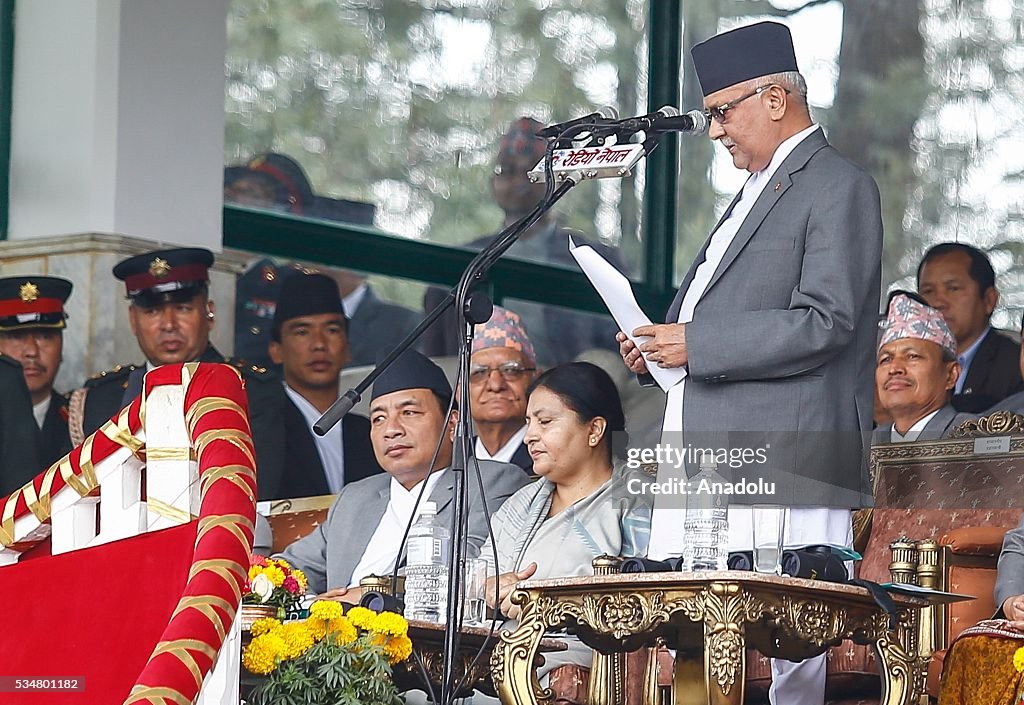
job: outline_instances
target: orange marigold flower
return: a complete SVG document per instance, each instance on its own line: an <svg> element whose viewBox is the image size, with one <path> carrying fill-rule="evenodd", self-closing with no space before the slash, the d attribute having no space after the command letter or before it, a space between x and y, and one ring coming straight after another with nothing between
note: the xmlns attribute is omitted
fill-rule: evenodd
<svg viewBox="0 0 1024 705"><path fill-rule="evenodd" d="M344 609L340 603L332 600L316 600L310 607L310 616L326 620L337 618L343 615Z"/></svg>
<svg viewBox="0 0 1024 705"><path fill-rule="evenodd" d="M404 636L390 637L383 647L384 652L387 656L391 665L401 662L408 658L412 652L412 643L410 637Z"/></svg>
<svg viewBox="0 0 1024 705"><path fill-rule="evenodd" d="M276 668L286 648L284 640L276 633L269 633L255 638L242 652L242 665L252 673L259 675L267 675Z"/></svg>
<svg viewBox="0 0 1024 705"><path fill-rule="evenodd" d="M359 606L351 608L346 615L353 625L361 629L370 629L378 614L367 608Z"/></svg>
<svg viewBox="0 0 1024 705"><path fill-rule="evenodd" d="M370 627L370 631L393 636L405 636L408 632L408 622L399 614L392 612L385 611L378 614L372 621Z"/></svg>
<svg viewBox="0 0 1024 705"><path fill-rule="evenodd" d="M358 637L358 631L347 617L342 616L335 619L330 619L328 623L328 632L332 634L336 642L340 645L346 645L355 642Z"/></svg>
<svg viewBox="0 0 1024 705"><path fill-rule="evenodd" d="M275 618L269 617L264 617L254 621L250 628L250 632L253 638L272 632L281 627L281 622Z"/></svg>

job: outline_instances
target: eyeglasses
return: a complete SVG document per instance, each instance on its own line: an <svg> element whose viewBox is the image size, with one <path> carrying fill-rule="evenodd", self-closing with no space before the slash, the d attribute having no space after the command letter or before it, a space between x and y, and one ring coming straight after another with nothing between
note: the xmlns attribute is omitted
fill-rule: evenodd
<svg viewBox="0 0 1024 705"><path fill-rule="evenodd" d="M751 92L731 101L716 107L705 109L704 112L705 116L709 122L713 119L718 121L720 125L727 123L727 113L740 103L767 90L777 84L770 84L756 88ZM791 92L787 89L783 88L787 95Z"/></svg>
<svg viewBox="0 0 1024 705"><path fill-rule="evenodd" d="M480 366L475 366L470 369L469 376L471 384L481 384L490 378L491 373L498 372L505 381L515 381L530 372L534 372L536 368L530 368L524 367L516 362L508 362L496 367Z"/></svg>

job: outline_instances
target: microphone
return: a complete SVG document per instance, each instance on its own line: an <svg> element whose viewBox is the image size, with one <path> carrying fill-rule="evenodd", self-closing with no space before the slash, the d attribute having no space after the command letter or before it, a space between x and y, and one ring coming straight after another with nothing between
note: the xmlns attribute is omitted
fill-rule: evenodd
<svg viewBox="0 0 1024 705"><path fill-rule="evenodd" d="M537 137L546 138L558 137L567 138L586 131L595 124L610 124L618 118L618 114L615 108L611 106L604 106L597 111L588 115L564 122L551 125L544 128L536 133ZM570 134L562 134L577 127L581 128Z"/></svg>
<svg viewBox="0 0 1024 705"><path fill-rule="evenodd" d="M681 115L678 109L667 105L648 115L629 118L620 121L617 126L622 133L649 132L677 132L696 135L702 134L708 129L708 121L703 111L693 110Z"/></svg>

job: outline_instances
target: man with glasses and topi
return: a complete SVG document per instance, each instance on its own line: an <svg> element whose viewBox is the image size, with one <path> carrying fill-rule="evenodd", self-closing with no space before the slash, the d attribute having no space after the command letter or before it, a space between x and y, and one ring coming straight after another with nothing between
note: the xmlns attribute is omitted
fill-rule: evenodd
<svg viewBox="0 0 1024 705"><path fill-rule="evenodd" d="M850 510L872 503L867 464L873 405L872 387L880 281L882 230L879 195L875 181L830 146L820 127L812 121L789 29L780 23L762 22L722 33L694 46L691 52L710 122L710 138L728 150L734 165L750 174L690 267L663 324L639 327L632 334L650 337L637 347L619 332L620 352L630 370L645 375L650 365L687 369L688 377L669 391L662 440L675 446L709 447L711 441L732 451L762 449L767 457L733 466L718 464L734 481L763 479L775 483L775 496L732 496L729 515L730 550L752 548L750 502L792 506L784 538L787 545L819 543L848 544L852 541ZM770 701L788 705L824 702L825 659L823 655L798 663L773 659ZM658 496L653 513L650 555L657 558L681 554L685 496ZM658 482L683 476L686 467L660 466Z"/></svg>
<svg viewBox="0 0 1024 705"><path fill-rule="evenodd" d="M485 323L476 326L473 338L469 380L470 384L471 410L477 434L475 441L475 454L477 458L514 464L533 475L533 461L524 442L526 431L527 390L537 375L534 348L518 314L495 305L491 318Z"/></svg>

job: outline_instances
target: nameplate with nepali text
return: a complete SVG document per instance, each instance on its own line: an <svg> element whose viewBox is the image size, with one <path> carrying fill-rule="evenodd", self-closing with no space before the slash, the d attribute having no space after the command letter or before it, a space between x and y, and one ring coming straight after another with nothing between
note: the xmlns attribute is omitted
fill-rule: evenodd
<svg viewBox="0 0 1024 705"><path fill-rule="evenodd" d="M974 439L974 447L973 451L975 455L992 454L1000 454L1010 452L1010 436L997 436L993 437L981 437Z"/></svg>
<svg viewBox="0 0 1024 705"><path fill-rule="evenodd" d="M551 160L555 181L560 182L568 180L578 181L586 179L615 178L630 175L632 168L646 155L642 144L622 144L620 145L585 147L555 150L552 154ZM545 159L543 158L528 174L530 181L535 183L545 181Z"/></svg>

